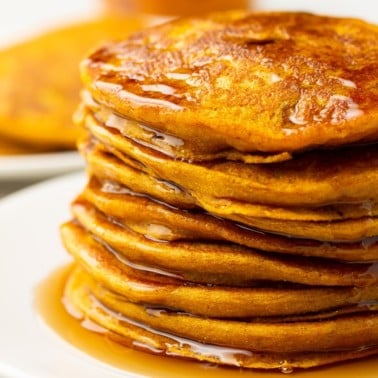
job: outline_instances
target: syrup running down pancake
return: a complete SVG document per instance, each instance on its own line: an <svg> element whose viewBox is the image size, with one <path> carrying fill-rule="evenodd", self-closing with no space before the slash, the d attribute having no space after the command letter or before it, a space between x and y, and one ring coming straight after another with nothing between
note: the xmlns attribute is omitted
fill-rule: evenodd
<svg viewBox="0 0 378 378"><path fill-rule="evenodd" d="M278 369L287 373L297 368L309 368L378 354L378 121L376 79L378 72L378 28L362 21L298 13L249 13L235 11L194 18L183 18L136 33L124 41L106 44L82 62L81 71L85 88L75 121L87 131L78 146L87 163L88 183L71 205L72 218L61 227L62 242L76 262L65 287L64 299L117 343L156 354L252 369Z"/></svg>

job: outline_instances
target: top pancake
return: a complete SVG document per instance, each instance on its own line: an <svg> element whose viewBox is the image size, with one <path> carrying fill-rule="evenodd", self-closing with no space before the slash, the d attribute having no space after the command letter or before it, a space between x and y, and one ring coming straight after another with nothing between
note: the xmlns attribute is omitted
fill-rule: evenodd
<svg viewBox="0 0 378 378"><path fill-rule="evenodd" d="M321 146L331 147L358 142L376 141L378 137L378 92L376 84L378 73L378 27L359 20L319 16L303 13L249 13L234 11L200 18L184 18L139 32L122 42L108 44L91 55L82 65L82 78L95 100L121 114L186 140L206 140L225 149L232 147L241 151L290 152Z"/></svg>

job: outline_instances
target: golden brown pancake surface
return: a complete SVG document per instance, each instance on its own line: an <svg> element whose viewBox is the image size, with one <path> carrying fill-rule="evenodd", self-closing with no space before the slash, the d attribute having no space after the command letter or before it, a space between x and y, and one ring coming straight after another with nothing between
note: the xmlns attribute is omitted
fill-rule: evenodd
<svg viewBox="0 0 378 378"><path fill-rule="evenodd" d="M228 12L201 18L182 19L137 33L125 41L106 45L91 55L82 65L82 77L86 86L97 101L114 109L121 114L168 132L185 140L213 140L219 149L233 147L242 151L289 152L320 146L335 146L362 141L375 141L378 136L378 123L376 79L378 72L378 27L358 20L319 16L303 13L261 13Z"/></svg>

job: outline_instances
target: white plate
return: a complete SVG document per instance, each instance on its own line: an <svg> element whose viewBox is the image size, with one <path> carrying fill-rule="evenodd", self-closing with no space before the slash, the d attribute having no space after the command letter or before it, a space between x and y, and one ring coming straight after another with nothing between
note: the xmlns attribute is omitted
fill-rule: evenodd
<svg viewBox="0 0 378 378"><path fill-rule="evenodd" d="M84 175L77 173L48 181L23 190L0 201L0 377L77 378L115 378L146 377L134 368L132 372L121 371L84 354L70 345L43 324L33 304L35 287L54 271L71 260L61 245L58 233L59 224L69 219L69 203L83 188L85 181ZM369 363L365 361L297 374L296 378L376 378L378 360ZM209 377L207 373L193 375L184 369L180 377L200 378ZM280 374L262 374L256 373L256 377L284 377ZM239 370L234 370L230 377L238 376L243 377ZM172 376L160 371L155 376L163 377Z"/></svg>
<svg viewBox="0 0 378 378"><path fill-rule="evenodd" d="M74 151L70 152L61 152L23 155L0 157L0 181L13 180L37 180L59 175L81 169L84 167L84 160L78 152Z"/></svg>
<svg viewBox="0 0 378 378"><path fill-rule="evenodd" d="M111 368L105 368L99 363L72 348L49 330L41 322L33 306L35 287L55 269L71 260L63 249L59 240L58 231L59 224L69 219L68 204L81 189L85 181L81 173L48 181L23 190L0 201L0 377L76 378L137 377Z"/></svg>

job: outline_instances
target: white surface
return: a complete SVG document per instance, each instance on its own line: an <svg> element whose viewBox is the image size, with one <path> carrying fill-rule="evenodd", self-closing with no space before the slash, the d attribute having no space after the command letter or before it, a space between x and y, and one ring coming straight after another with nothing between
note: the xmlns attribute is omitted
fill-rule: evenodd
<svg viewBox="0 0 378 378"><path fill-rule="evenodd" d="M78 152L56 152L58 153L35 154L4 157L0 156L0 192L1 190L2 181L9 180L30 180L41 179L54 176L83 168L84 166L84 160Z"/></svg>
<svg viewBox="0 0 378 378"><path fill-rule="evenodd" d="M57 229L61 223L69 219L68 204L85 184L83 174L76 174L45 182L12 195L0 201L0 371L0 377L74 378L135 377L124 372L107 367L67 344L42 324L32 304L34 288L56 268L71 260L61 245Z"/></svg>
<svg viewBox="0 0 378 378"><path fill-rule="evenodd" d="M101 5L101 0L68 0L64 1L60 0L0 0L0 47L6 46L23 39L28 38L45 30L63 24L87 18L97 12Z"/></svg>

